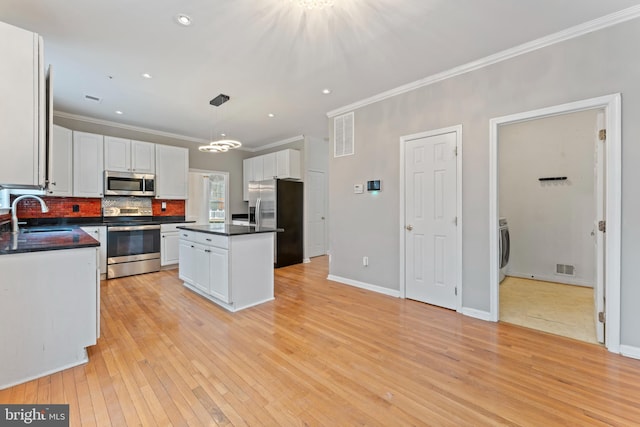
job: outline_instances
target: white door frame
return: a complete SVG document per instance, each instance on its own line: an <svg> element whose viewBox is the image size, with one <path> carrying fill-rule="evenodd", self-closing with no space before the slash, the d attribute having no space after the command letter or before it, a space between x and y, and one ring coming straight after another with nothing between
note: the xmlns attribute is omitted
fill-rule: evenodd
<svg viewBox="0 0 640 427"><path fill-rule="evenodd" d="M497 322L499 318L498 215L498 126L545 117L592 109L605 109L607 134L605 147L606 153L606 216L605 262L606 304L605 345L610 352L620 353L620 279L621 235L621 94L614 94L495 118L490 120L490 188L489 219L490 303L490 320Z"/></svg>
<svg viewBox="0 0 640 427"><path fill-rule="evenodd" d="M455 132L456 134L456 148L457 152L456 163L456 190L457 194L456 201L456 214L457 218L456 239L457 250L456 255L457 259L456 274L457 302L456 311L460 312L462 308L462 231L463 223L462 212L462 124L449 127L443 128L413 134L400 137L400 216L399 227L400 247L399 254L400 264L399 285L401 298L406 298L405 256L405 172L405 148L407 142L417 139Z"/></svg>

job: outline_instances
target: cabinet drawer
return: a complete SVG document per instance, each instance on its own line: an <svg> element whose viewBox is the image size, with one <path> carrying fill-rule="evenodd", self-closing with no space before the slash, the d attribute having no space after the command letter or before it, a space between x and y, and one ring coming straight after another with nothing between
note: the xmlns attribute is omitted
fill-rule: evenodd
<svg viewBox="0 0 640 427"><path fill-rule="evenodd" d="M178 230L179 233L178 234L180 239L183 240L191 241L195 241L195 233L191 231L183 230Z"/></svg>
<svg viewBox="0 0 640 427"><path fill-rule="evenodd" d="M213 234L203 233L194 233L196 242L204 245L217 247L219 248L228 249L228 236L222 236Z"/></svg>

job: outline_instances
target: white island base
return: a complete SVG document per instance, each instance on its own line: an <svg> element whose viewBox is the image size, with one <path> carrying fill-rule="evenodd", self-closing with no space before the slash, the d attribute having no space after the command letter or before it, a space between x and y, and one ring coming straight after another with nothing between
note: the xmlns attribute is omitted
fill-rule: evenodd
<svg viewBox="0 0 640 427"><path fill-rule="evenodd" d="M0 336L2 343L0 347L0 390L43 376L88 362L86 347L96 344L99 330L99 270L97 266L97 248L88 248L12 254L0 256Z"/></svg>
<svg viewBox="0 0 640 427"><path fill-rule="evenodd" d="M180 229L179 262L179 277L183 280L186 287L228 310L233 312L260 304L274 299L274 232L265 232L227 235L213 234L207 230L215 230L216 226L185 226Z"/></svg>

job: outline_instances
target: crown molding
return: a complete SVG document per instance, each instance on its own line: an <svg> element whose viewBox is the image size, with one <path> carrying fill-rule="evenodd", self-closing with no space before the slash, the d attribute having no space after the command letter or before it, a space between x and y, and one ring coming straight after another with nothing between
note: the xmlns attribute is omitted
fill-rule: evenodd
<svg viewBox="0 0 640 427"><path fill-rule="evenodd" d="M497 53L427 77L395 88L328 112L326 117L331 118L395 96L463 74L483 68L533 51L615 25L640 17L640 4L595 19L517 46Z"/></svg>
<svg viewBox="0 0 640 427"><path fill-rule="evenodd" d="M302 134L282 140L271 143L254 149L251 149L252 152L257 152L276 147L294 142L301 140L302 140L306 137Z"/></svg>
<svg viewBox="0 0 640 427"><path fill-rule="evenodd" d="M83 122L112 127L155 135L158 136L166 137L202 144L206 144L211 141L208 140L190 137L178 134L125 124L69 113L54 110L53 116L63 118L75 120ZM271 143L257 148L241 147L235 150L239 151L256 152L264 150L304 139L304 135L298 135L293 137Z"/></svg>

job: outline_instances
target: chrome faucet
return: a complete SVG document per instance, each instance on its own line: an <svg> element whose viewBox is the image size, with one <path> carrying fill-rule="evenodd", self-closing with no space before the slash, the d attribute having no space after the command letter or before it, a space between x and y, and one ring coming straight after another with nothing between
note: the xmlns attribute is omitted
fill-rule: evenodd
<svg viewBox="0 0 640 427"><path fill-rule="evenodd" d="M11 219L12 223L12 233L16 235L19 231L18 221L17 214L16 206L19 201L26 198L33 198L37 199L40 203L41 207L41 211L44 213L48 212L49 210L47 206L44 201L40 197L33 195L23 195L16 198L13 202L11 206L12 215Z"/></svg>

